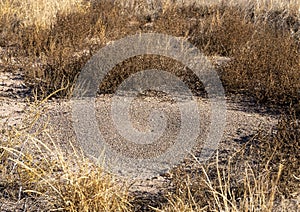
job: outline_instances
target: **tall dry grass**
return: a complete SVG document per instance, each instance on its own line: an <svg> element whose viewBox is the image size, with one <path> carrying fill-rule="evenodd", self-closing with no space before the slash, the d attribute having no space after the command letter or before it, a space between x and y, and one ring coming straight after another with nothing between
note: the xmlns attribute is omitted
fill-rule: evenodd
<svg viewBox="0 0 300 212"><path fill-rule="evenodd" d="M32 25L37 26L41 28L49 27L53 23L56 21L57 15L58 13L69 14L75 12L83 12L88 6L87 2L82 0L76 0L56 1L50 0L52 1L40 0L26 0L22 1L14 0L0 0L0 18L8 19L13 18L21 24L28 26Z"/></svg>
<svg viewBox="0 0 300 212"><path fill-rule="evenodd" d="M106 172L99 166L83 155L82 151L73 145L77 143L73 141L67 141L67 146L62 145L63 141L59 141L53 140L46 123L38 121L41 114L42 108L41 103L39 106L29 110L27 116L22 124L11 128L6 128L2 129L0 143L0 211L14 211L20 208L26 211L84 211L88 212L93 211L131 211L130 197L128 191L128 185Z"/></svg>
<svg viewBox="0 0 300 212"><path fill-rule="evenodd" d="M174 188L167 196L169 203L156 210L159 211L264 211L299 211L300 183L299 144L300 129L299 120L295 118L294 113L282 118L279 122L277 127L270 132L263 131L258 133L246 142L242 148L238 151L225 157L219 157L217 153L214 159L210 159L209 164L198 164L197 168L190 170L186 169L184 165L174 170L171 174L171 184ZM197 157L193 158L197 163Z"/></svg>
<svg viewBox="0 0 300 212"><path fill-rule="evenodd" d="M193 157L196 163L192 169L187 169L185 165L192 166L186 163L172 170L169 177L171 183L165 192L165 197L161 198L161 202L155 202L156 207L148 205L143 205L144 210L151 211L288 211L298 211L297 199L300 195L299 148L300 125L298 120L291 114L283 118L271 132L264 131L260 132L246 142L240 150L227 157L216 155L206 164L197 164L197 158ZM46 125L36 126L37 130L28 132L28 122L25 127L3 130L0 142L0 179L1 199L0 209L15 210L18 204L30 210L97 211L134 211L134 208L141 208L141 200L130 195L125 184L105 172L82 155L70 140L67 152L64 146L59 142L55 142L47 132ZM14 207L9 207L7 202L15 202ZM43 133L44 140L37 139ZM33 121L34 117L29 117L28 121ZM39 116L40 111L34 115Z"/></svg>
<svg viewBox="0 0 300 212"><path fill-rule="evenodd" d="M114 3L105 1L85 2L81 4L76 1L68 3L69 7L60 4L56 7L54 2L37 4L42 8L53 7L49 12L56 11L54 20L47 28L43 28L33 21L34 25L22 24L26 20L13 15L15 7L4 6L1 13L10 15L2 15L0 24L2 31L0 38L0 43L9 53L6 59L8 70L22 70L25 74L27 83L43 97L61 88L67 88L59 93L60 96L68 96L81 69L91 56L108 42L125 36L142 32L156 32L185 37L207 55L215 55L228 57L233 60L226 67L222 67L219 71L223 83L228 93L242 93L250 96L260 103L264 103L288 105L296 105L299 94L299 60L299 45L300 39L299 32L299 3L291 1L286 5L280 5L277 1L261 2L251 2L244 6L228 3L191 6L187 4L175 4L170 1L150 4L145 1L118 1ZM145 11L141 8L147 8L153 12L139 14L136 10ZM11 60L18 60L17 65L12 66ZM8 1L3 1L2 4L9 5ZM36 4L28 4L31 8ZM43 13L43 9L35 9ZM70 12L67 8L73 8Z"/></svg>

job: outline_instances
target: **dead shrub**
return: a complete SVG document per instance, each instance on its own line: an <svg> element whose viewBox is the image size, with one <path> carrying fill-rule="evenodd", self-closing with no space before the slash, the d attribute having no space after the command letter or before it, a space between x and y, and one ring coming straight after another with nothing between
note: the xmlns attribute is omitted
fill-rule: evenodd
<svg viewBox="0 0 300 212"><path fill-rule="evenodd" d="M232 92L239 92L254 97L257 102L262 103L268 103L268 105L286 105L295 104L299 100L300 82L300 69L299 62L300 60L299 47L295 41L287 32L279 30L275 30L265 25L264 28L260 28L253 32L252 38L239 47L233 55L233 60L226 66L222 68L221 72L222 80L227 91Z"/></svg>

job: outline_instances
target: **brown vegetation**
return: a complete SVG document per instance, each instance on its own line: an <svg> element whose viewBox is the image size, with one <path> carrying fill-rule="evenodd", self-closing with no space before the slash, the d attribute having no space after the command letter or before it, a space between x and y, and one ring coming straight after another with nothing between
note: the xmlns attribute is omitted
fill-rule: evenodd
<svg viewBox="0 0 300 212"><path fill-rule="evenodd" d="M300 29L299 5L293 4L277 7L270 5L261 9L254 3L243 7L231 4L200 5L196 6L163 3L160 10L146 10L148 4L140 2L125 8L121 4L114 4L110 1L91 2L69 1L71 6L77 9L67 10L59 9L42 19L28 15L27 9L34 10L30 7L17 10L21 4L18 0L0 0L0 48L5 50L5 54L0 57L4 71L22 71L25 75L27 84L41 99L58 90L55 97L69 97L76 79L81 69L94 53L109 42L126 36L142 32L158 32L176 36L185 37L208 56L223 56L232 59L226 65L217 68L219 74L227 94L242 94L253 99L257 103L283 109L282 117L277 127L270 132L260 132L247 142L240 151L220 161L217 155L210 165L201 166L192 173L187 173L179 167L171 173L172 190L166 195L168 203L162 202L153 210L164 211L219 211L270 211L274 208L281 210L287 210L289 206L284 205L283 199L300 197L300 163L300 129L299 124L300 102ZM52 140L40 142L30 130L28 122L24 129L2 129L0 144L0 200L7 199L20 200L25 196L31 196L35 210L40 207L51 209L71 211L132 211L136 202L111 176L104 174L100 168L90 163L74 149L74 159L66 158L63 152ZM196 94L203 94L202 85L189 70L183 70L183 66L168 58L152 55L131 58L116 66L100 87L100 93L111 93L129 75L142 69L148 68L167 69L182 78ZM27 145L22 145L25 140Z"/></svg>

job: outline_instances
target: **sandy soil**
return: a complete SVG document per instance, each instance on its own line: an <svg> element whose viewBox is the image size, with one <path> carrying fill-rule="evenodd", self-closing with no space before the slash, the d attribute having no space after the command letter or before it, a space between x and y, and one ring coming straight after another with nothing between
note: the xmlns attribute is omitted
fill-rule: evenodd
<svg viewBox="0 0 300 212"><path fill-rule="evenodd" d="M179 102L170 101L170 98L163 96L159 97L147 94L137 97L133 102L131 108L130 120L134 128L142 132L149 132L149 116L153 109L158 109L164 112L168 119L169 123L163 133L163 139L155 144L151 144L146 147L132 144L130 146L119 133L111 116L111 104L113 99L113 95L102 95L96 98L95 104L97 121L100 131L108 145L120 152L124 151L129 152L131 156L142 157L153 157L168 149L172 145L174 140L180 129L180 116L179 107L183 106L189 108L191 103L190 99L183 99ZM253 135L260 129L264 128L269 129L277 123L277 117L269 113L263 108L247 106L239 100L232 98L227 98L227 114L226 118L225 129L222 140L219 144L218 150L221 152L233 152L239 149L240 145ZM0 72L0 99L1 123L2 127L15 126L22 123L22 119L30 105L27 101L25 93L28 91L22 80L21 74L15 74ZM50 135L58 142L67 144L70 141L76 141L77 139L73 126L71 102L63 100L54 100L44 103L39 123L49 122ZM199 110L201 125L199 129L200 134L197 140L199 147L194 147L194 155L199 154L202 144L206 138L210 124L210 104L208 100L200 97L195 97ZM118 96L120 102L128 102L130 97L126 96ZM132 150L133 146L137 149Z"/></svg>
<svg viewBox="0 0 300 212"><path fill-rule="evenodd" d="M269 129L277 123L277 116L272 114L263 107L251 106L250 102L243 101L240 97L235 96L233 97L227 97L226 107L227 105L225 129L222 139L217 148L221 158L236 151L260 129ZM148 147L144 148L136 148L135 151L131 151L132 156L152 156L172 146L174 138L178 134L178 130L180 125L180 114L177 108L181 105L189 106L191 99L183 99L178 102L171 101L167 96L157 96L149 94L144 94L136 98L133 102L131 108L131 122L133 126L140 131L149 131L149 115L153 109L159 108L166 114L171 124L167 125L163 135L164 141L158 144L153 148ZM22 124L22 119L27 116L31 103L27 102L26 94L28 90L25 85L21 73L16 73L0 72L0 124L1 128L13 127ZM41 115L38 121L39 124L48 123L48 130L53 140L66 147L66 152L68 152L68 142L73 142L80 146L77 142L77 138L73 127L71 102L64 100L51 100L43 104L41 111ZM113 99L113 95L101 95L95 99L96 116L100 132L104 135L105 140L111 146L121 152L128 148L128 144L118 132L111 118L111 104ZM168 179L164 173L158 174L157 176L149 178L129 178L123 175L126 171L121 174L121 179L125 178L133 183L130 191L141 196L158 195L165 186ZM196 101L198 105L201 123L200 135L197 139L198 146L193 149L193 154L197 157L200 153L202 144L210 124L210 104L208 100L200 97L196 97ZM125 95L116 97L122 102L127 102L129 97ZM194 165L190 165L186 168L192 169Z"/></svg>

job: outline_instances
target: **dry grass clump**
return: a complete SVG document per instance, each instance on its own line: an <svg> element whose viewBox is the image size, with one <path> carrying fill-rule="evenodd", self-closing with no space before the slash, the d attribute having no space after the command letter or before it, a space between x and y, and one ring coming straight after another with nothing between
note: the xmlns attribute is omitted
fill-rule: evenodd
<svg viewBox="0 0 300 212"><path fill-rule="evenodd" d="M276 128L272 129L272 131L268 133L262 133L255 139L248 143L245 154L253 157L252 163L261 164L258 166L262 167L261 163L269 165L269 169L273 172L277 172L278 168L277 164L281 163L284 167L278 188L281 195L283 195L287 198L294 198L300 194L300 185L299 181L300 171L299 166L300 168L300 124L299 119L296 118L295 113L291 113L291 114L283 116L280 120Z"/></svg>
<svg viewBox="0 0 300 212"><path fill-rule="evenodd" d="M226 166L221 168L216 164L220 161L217 161L211 165L215 167L204 167L191 177L190 174L183 175L181 171L179 179L174 180L176 190L168 194L169 202L157 211L272 211L274 205L276 204L275 199L275 195L277 195L277 190L278 181L281 175L282 169L281 165L278 173L272 173L267 170L260 174L255 173L252 167L246 162L242 163L243 169L239 173L238 177L236 173L236 167L229 162Z"/></svg>
<svg viewBox="0 0 300 212"><path fill-rule="evenodd" d="M3 20L0 24L4 29L0 35L0 43L8 52L12 52L6 60L8 69L17 69L25 73L27 84L31 86L42 98L55 91L64 88L57 95L63 97L68 96L76 78L82 67L87 61L97 50L105 45L108 41L121 38L125 35L136 32L136 30L131 30L137 26L132 27L128 25L128 21L127 14L123 14L120 8L111 2L101 2L92 4L83 11L75 11L68 13L57 12L55 21L47 28L42 28L38 25L18 25L16 29L12 25ZM6 24L12 28L5 29ZM11 63L14 59L18 63Z"/></svg>
<svg viewBox="0 0 300 212"><path fill-rule="evenodd" d="M239 16L234 18L239 21L229 21L221 25L220 28L225 26L225 30L217 33L222 39L216 39L224 45L215 45L224 47L224 51L220 52L233 59L225 66L221 68L221 74L222 80L227 91L244 93L248 96L251 96L261 103L270 103L274 105L288 105L291 103L295 103L299 100L300 82L300 68L299 64L300 60L299 45L288 31L282 29L274 28L266 24L259 27L253 24L244 21ZM228 35L223 37L224 34ZM227 23L229 27L225 24Z"/></svg>
<svg viewBox="0 0 300 212"><path fill-rule="evenodd" d="M36 122L34 128L15 129L3 130L0 142L0 210L16 211L17 207L27 211L37 211L37 210L50 211L129 211L131 207L130 203L130 199L125 185L103 170L88 159L72 145L71 140L68 147L60 145L52 139L48 134L46 126L39 126ZM29 119L34 121L34 116ZM43 137L43 141L38 138Z"/></svg>
<svg viewBox="0 0 300 212"><path fill-rule="evenodd" d="M257 101L261 103L267 103L270 105L284 105L295 104L299 101L300 81L300 68L299 37L296 32L299 28L299 17L294 14L290 14L286 11L268 11L265 13L256 14L254 9L249 8L227 7L220 7L206 18L192 27L189 35L191 42L201 49L208 55L219 55L231 58L231 61L225 66L220 68L220 73L223 84L227 92L242 93L252 97Z"/></svg>
<svg viewBox="0 0 300 212"><path fill-rule="evenodd" d="M275 211L298 210L297 198L300 196L299 178L300 174L299 153L299 138L300 134L299 121L292 116L288 118L283 118L272 132L259 133L247 142L241 151L229 156L221 157L217 155L215 161L211 159L209 165L201 165L187 172L184 167L180 167L171 174L172 178L172 183L174 190L168 194L169 203L157 211ZM287 199L291 200L289 203Z"/></svg>
<svg viewBox="0 0 300 212"><path fill-rule="evenodd" d="M102 46L105 41L105 25L102 18L92 7L82 12L74 11L68 14L64 13L58 13L54 22L47 28L41 28L37 25L19 26L16 34L13 29L1 35L0 40L4 47L10 49L12 45L16 50L12 56L15 60L17 57L19 62L13 68L19 69L25 73L27 83L37 90L39 94L43 97L61 88L67 88L58 94L65 97L71 88L76 76L90 55L94 45ZM91 38L95 40L95 44L91 43ZM103 8L97 8L100 10Z"/></svg>
<svg viewBox="0 0 300 212"><path fill-rule="evenodd" d="M88 2L83 0L73 0L57 1L53 0L49 1L43 0L26 0L22 1L16 0L1 0L0 3L1 8L0 13L0 19L4 19L8 20L14 18L16 22L20 22L18 23L26 26L33 25L37 26L41 28L45 28L49 27L52 23L56 21L56 15L59 13L68 14L79 11L83 12L88 6Z"/></svg>

